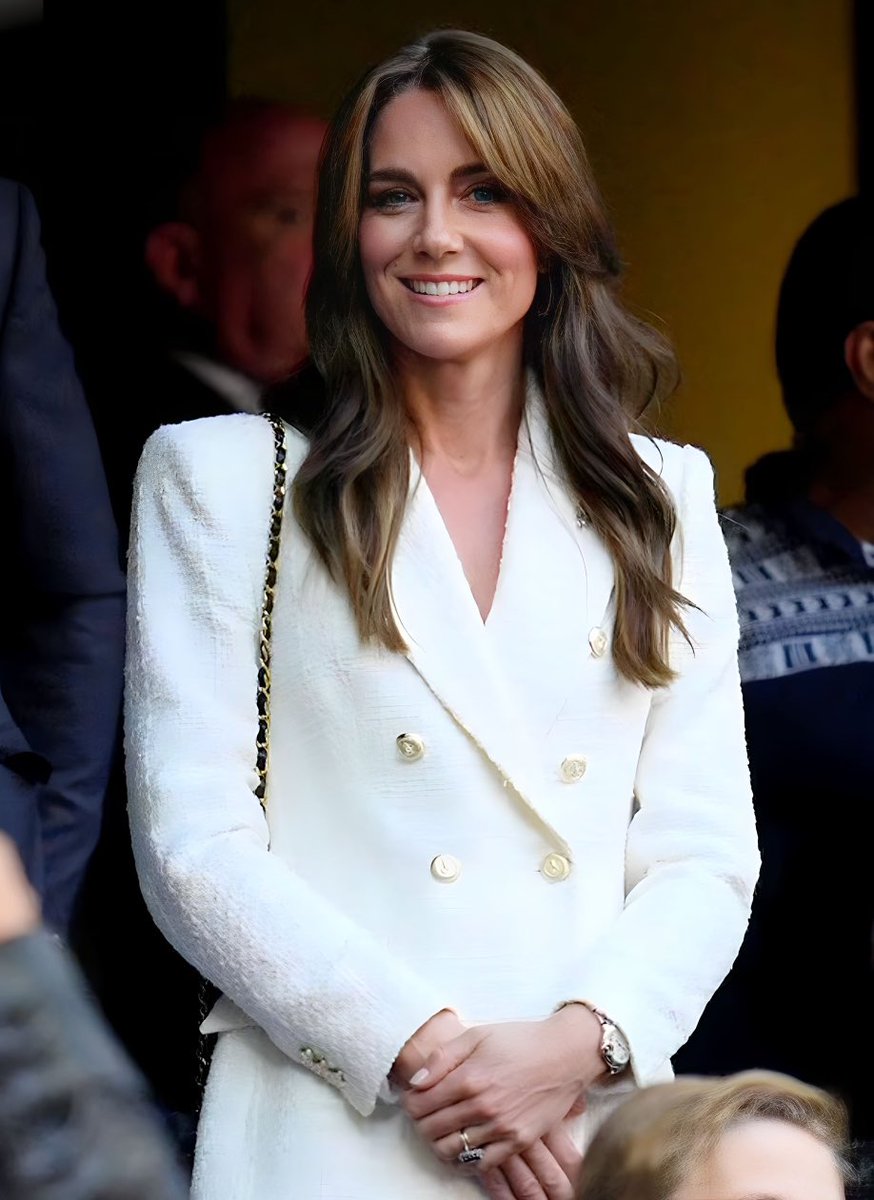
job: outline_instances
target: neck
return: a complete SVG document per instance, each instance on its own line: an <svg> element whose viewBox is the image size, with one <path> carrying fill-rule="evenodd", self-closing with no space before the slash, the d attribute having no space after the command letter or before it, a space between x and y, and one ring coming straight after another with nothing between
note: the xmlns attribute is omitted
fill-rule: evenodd
<svg viewBox="0 0 874 1200"><path fill-rule="evenodd" d="M830 461L819 473L809 489L808 496L811 502L827 511L839 521L857 538L869 542L874 542L874 473L871 465L874 446L869 446L865 438L860 438L854 446L841 455L833 455Z"/></svg>
<svg viewBox="0 0 874 1200"><path fill-rule="evenodd" d="M830 487L818 481L812 485L808 496L812 503L827 511L839 521L859 540L874 543L874 482L869 482L866 487L855 489Z"/></svg>
<svg viewBox="0 0 874 1200"><path fill-rule="evenodd" d="M483 467L515 455L519 427L525 396L521 344L517 353L494 355L469 362L445 362L413 357L401 352L396 356L395 365L401 393L413 430L413 444L419 451L423 462L437 458L451 461L460 472L473 474Z"/></svg>

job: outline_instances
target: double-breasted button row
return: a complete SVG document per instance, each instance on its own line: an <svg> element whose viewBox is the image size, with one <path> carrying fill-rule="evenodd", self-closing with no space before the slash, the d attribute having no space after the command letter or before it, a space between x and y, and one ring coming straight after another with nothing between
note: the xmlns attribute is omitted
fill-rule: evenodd
<svg viewBox="0 0 874 1200"><path fill-rule="evenodd" d="M402 733L396 739L396 744L399 755L404 761L414 762L423 758L425 754L425 742L418 734ZM580 754L570 754L563 759L559 769L562 780L567 783L577 782L583 778L586 773L588 766L587 758Z"/></svg>
<svg viewBox="0 0 874 1200"><path fill-rule="evenodd" d="M432 859L430 866L432 877L440 883L454 883L460 878L462 871L461 863L455 856L448 854L439 854ZM551 882L560 882L566 880L571 873L571 863L566 856L556 852L551 852L545 856L540 866L540 871L544 878Z"/></svg>
<svg viewBox="0 0 874 1200"><path fill-rule="evenodd" d="M320 1052L312 1047L305 1046L300 1048L299 1059L302 1064L314 1073L336 1087L341 1088L345 1086L346 1082L345 1075L341 1069L331 1066Z"/></svg>

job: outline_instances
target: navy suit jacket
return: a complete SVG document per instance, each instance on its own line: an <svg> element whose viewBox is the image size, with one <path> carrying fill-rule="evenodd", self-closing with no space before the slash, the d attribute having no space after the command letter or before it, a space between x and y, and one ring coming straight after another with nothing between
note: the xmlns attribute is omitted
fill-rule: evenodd
<svg viewBox="0 0 874 1200"><path fill-rule="evenodd" d="M5 568L0 593L0 826L15 839L31 879L43 898L45 919L60 931L67 928L78 888L99 832L102 803L115 741L123 677L124 581L118 558L117 536L93 424L47 283L38 217L31 195L19 184L0 179L0 498Z"/></svg>

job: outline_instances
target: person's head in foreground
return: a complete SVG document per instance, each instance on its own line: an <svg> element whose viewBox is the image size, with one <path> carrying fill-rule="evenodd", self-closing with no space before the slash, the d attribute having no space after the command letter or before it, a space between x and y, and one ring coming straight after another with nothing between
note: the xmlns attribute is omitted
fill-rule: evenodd
<svg viewBox="0 0 874 1200"><path fill-rule="evenodd" d="M585 1156L577 1200L843 1200L848 1172L845 1157L847 1122L843 1107L824 1092L785 1076L763 1071L750 1071L726 1078L683 1078L636 1092L602 1126Z"/></svg>

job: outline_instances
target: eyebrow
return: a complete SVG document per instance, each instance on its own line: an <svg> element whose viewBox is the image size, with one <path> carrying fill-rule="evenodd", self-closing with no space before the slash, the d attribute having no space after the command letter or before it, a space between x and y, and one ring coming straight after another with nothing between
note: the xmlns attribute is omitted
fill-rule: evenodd
<svg viewBox="0 0 874 1200"><path fill-rule="evenodd" d="M418 186L418 182L413 173L402 168L389 167L378 171L370 172L368 176L368 183L385 182L394 182L405 183L411 186ZM457 181L480 175L489 173L489 169L482 162L476 162L457 167L451 173L450 177L452 181Z"/></svg>

